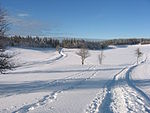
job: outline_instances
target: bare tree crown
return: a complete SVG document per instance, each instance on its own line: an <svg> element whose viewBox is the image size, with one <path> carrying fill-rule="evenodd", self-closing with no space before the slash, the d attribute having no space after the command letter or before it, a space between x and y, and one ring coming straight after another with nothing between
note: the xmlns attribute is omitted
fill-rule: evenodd
<svg viewBox="0 0 150 113"><path fill-rule="evenodd" d="M79 52L77 52L77 56L78 55L84 58L84 59L90 56L89 51L86 49L82 48L82 50L81 48Z"/></svg>
<svg viewBox="0 0 150 113"><path fill-rule="evenodd" d="M8 70L13 70L11 69L15 68L15 64L11 62L11 58L14 57L12 55L8 54L5 53L5 46L6 42L5 38L5 34L8 29L8 22L6 18L7 15L5 10L3 10L0 6L0 73L3 73Z"/></svg>
<svg viewBox="0 0 150 113"><path fill-rule="evenodd" d="M80 52L75 53L81 57L82 65L84 64L84 60L88 57L90 56L88 49L82 48L78 51Z"/></svg>
<svg viewBox="0 0 150 113"><path fill-rule="evenodd" d="M6 18L7 14L5 10L0 7L0 37L3 37L4 36L6 31L8 30L8 26L9 24Z"/></svg>
<svg viewBox="0 0 150 113"><path fill-rule="evenodd" d="M139 48L138 49L137 47L136 52L137 57L141 57L143 53L141 52Z"/></svg>
<svg viewBox="0 0 150 113"><path fill-rule="evenodd" d="M135 52L137 59L137 65L139 60L139 59L143 54L138 47L135 51Z"/></svg>

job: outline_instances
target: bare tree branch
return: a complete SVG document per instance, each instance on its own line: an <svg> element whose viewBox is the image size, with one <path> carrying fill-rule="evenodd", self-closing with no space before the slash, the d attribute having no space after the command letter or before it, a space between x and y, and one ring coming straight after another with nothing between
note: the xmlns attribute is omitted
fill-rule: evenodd
<svg viewBox="0 0 150 113"><path fill-rule="evenodd" d="M80 52L75 53L81 57L81 62L83 66L84 64L84 60L88 57L90 56L88 49L82 48L78 51Z"/></svg>
<svg viewBox="0 0 150 113"><path fill-rule="evenodd" d="M5 34L8 29L8 25L9 25L7 20L6 18L7 14L5 10L3 10L0 6L0 73L3 73L8 70L12 70L15 66L15 64L11 62L11 57L12 59L13 55L11 55L5 52L5 47L6 43Z"/></svg>
<svg viewBox="0 0 150 113"><path fill-rule="evenodd" d="M137 65L139 60L139 59L143 54L138 47L135 51L137 52L135 52L137 59Z"/></svg>

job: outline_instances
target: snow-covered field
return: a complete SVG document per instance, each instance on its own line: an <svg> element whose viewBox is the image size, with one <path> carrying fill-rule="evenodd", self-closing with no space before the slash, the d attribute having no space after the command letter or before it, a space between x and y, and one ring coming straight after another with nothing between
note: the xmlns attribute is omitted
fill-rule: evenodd
<svg viewBox="0 0 150 113"><path fill-rule="evenodd" d="M134 46L128 46L124 47L122 46L114 47L114 49L108 49L104 50L104 58L102 66L99 63L98 56L100 53L100 51L94 51L90 50L90 57L87 58L83 67L81 64L80 57L76 55L77 49L62 49L61 55L53 49L33 49L13 48L9 49L13 51L18 54L17 55L14 60L22 66L10 71L6 74L0 75L0 113L65 113L132 113L150 113L150 49L150 45L136 45ZM138 66L136 62L135 50L139 47L143 53L143 55Z"/></svg>

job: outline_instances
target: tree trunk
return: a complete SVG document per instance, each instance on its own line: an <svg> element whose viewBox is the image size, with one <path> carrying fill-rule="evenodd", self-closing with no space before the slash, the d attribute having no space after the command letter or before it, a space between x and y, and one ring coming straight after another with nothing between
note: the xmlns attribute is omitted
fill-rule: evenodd
<svg viewBox="0 0 150 113"><path fill-rule="evenodd" d="M84 65L84 60L82 58L82 65Z"/></svg>

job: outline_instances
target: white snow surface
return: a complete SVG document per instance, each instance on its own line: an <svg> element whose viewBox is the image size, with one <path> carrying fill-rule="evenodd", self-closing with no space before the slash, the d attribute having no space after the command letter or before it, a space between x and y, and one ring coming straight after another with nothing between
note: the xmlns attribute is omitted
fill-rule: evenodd
<svg viewBox="0 0 150 113"><path fill-rule="evenodd" d="M104 64L100 65L98 60L99 50L90 50L90 57L87 58L84 65L82 67L80 57L76 53L79 49L67 49L63 48L61 52L59 53L53 49L47 48L45 49L37 48L31 49L33 48L11 48L6 52L13 52L17 55L12 60L21 66L15 69L16 70L9 71L5 74L0 74L0 113L150 113L150 49L150 45L135 45L133 46L113 46L112 48L104 50L104 58L103 63ZM136 64L136 60L135 51L138 47L143 52L143 56L139 60L139 64Z"/></svg>

